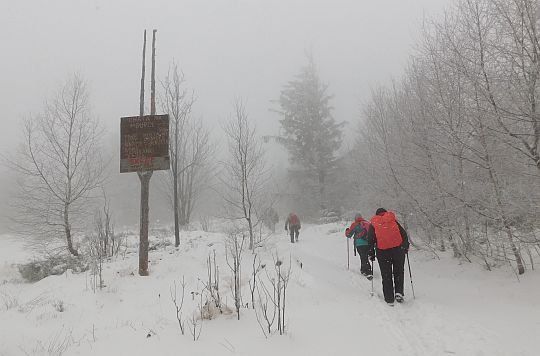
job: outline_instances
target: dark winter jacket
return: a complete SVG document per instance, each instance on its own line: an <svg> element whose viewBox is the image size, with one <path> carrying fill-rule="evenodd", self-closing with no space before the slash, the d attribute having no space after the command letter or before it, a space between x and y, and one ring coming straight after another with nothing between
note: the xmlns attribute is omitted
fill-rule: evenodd
<svg viewBox="0 0 540 356"><path fill-rule="evenodd" d="M370 223L361 217L360 217L355 219L355 221L351 225L345 234L347 238L354 237L354 246L368 246L367 234L370 227Z"/></svg>
<svg viewBox="0 0 540 356"><path fill-rule="evenodd" d="M377 238L375 228L371 223L368 233L368 237L369 255L374 257L375 253L375 249L377 248ZM408 235L404 228L396 221L402 240L402 242L399 247L405 251L408 251L409 247L409 240ZM384 211L376 215L383 216L388 212Z"/></svg>

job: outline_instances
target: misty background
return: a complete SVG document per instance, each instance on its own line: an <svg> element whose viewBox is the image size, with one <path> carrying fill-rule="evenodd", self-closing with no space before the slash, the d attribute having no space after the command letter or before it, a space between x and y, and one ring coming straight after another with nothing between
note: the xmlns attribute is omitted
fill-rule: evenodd
<svg viewBox="0 0 540 356"><path fill-rule="evenodd" d="M103 1L62 0L58 1L0 1L0 39L3 54L0 58L0 66L4 71L0 88L1 119L0 148L3 154L10 155L21 141L21 119L26 115L39 112L45 102L71 74L78 73L88 81L92 111L105 127L103 144L111 159L109 192L118 224L138 223L139 205L139 181L135 174L119 174L119 117L138 114L142 35L143 29L157 28L157 78L162 80L173 60L179 65L187 80L186 86L194 91L197 100L193 108L194 116L202 118L212 130L213 139L218 143L222 135L221 123L232 113L234 98L243 98L249 116L261 135L276 135L279 127L279 116L271 111L276 108L281 88L297 74L306 61L306 51L313 53L322 80L328 84L336 121L348 121L345 131L346 138L350 140L361 118L360 105L369 98L371 88L399 76L411 52L414 41L421 29L423 16L439 16L449 1L439 0L328 1L318 0L258 1L221 0L209 1ZM0 232L6 231L9 224L9 202L13 191L14 175L3 164L0 168ZM154 177L152 184L150 212L151 222L161 219L169 220L170 211L166 205L154 203L164 197L154 188L160 181ZM273 142L265 148L273 153L270 162L277 171L286 169L288 156Z"/></svg>

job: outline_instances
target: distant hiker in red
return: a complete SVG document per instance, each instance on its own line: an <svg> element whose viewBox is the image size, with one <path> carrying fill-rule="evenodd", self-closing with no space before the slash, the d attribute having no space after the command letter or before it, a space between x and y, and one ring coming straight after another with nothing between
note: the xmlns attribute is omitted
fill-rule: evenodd
<svg viewBox="0 0 540 356"><path fill-rule="evenodd" d="M392 306L394 305L394 300L399 303L403 302L404 290L404 270L405 256L408 252L409 242L407 233L397 221L394 213L381 208L377 209L376 214L371 220L371 225L368 232L369 255L372 262L376 255L381 272L384 298L387 303Z"/></svg>
<svg viewBox="0 0 540 356"><path fill-rule="evenodd" d="M363 218L360 214L356 214L354 222L352 223L350 227L346 229L345 234L346 237L349 238L353 237L354 241L354 246L360 257L361 263L361 274L365 276L370 280L373 278L371 266L369 262L368 255L369 251L368 240L368 234L370 223Z"/></svg>
<svg viewBox="0 0 540 356"><path fill-rule="evenodd" d="M285 222L285 230L290 232L291 242L291 243L298 242L299 231L301 227L300 220L296 214L292 213L291 212Z"/></svg>

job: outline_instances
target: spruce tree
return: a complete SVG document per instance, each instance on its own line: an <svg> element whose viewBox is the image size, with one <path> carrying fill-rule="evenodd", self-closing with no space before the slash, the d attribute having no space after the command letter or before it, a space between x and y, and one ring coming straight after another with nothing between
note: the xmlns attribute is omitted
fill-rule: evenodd
<svg viewBox="0 0 540 356"><path fill-rule="evenodd" d="M325 189L331 172L336 166L336 154L341 144L342 133L341 129L343 124L336 122L332 115L332 108L330 103L332 96L327 93L328 85L321 81L316 66L312 57L308 55L308 63L294 79L286 84L281 92L279 101L281 118L280 123L282 128L279 140L286 148L289 154L289 159L298 173L297 177L304 181L307 178L317 190L320 208L323 212L326 208Z"/></svg>

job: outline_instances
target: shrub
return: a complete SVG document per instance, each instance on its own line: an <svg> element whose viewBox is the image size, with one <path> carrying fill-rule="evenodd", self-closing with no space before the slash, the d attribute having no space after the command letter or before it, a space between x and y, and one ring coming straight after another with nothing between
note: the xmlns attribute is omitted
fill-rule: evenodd
<svg viewBox="0 0 540 356"><path fill-rule="evenodd" d="M66 270L70 269L75 273L85 272L89 267L87 262L83 259L69 256L55 256L42 260L33 261L25 264L17 265L22 278L28 282L36 282L51 275L62 275Z"/></svg>

